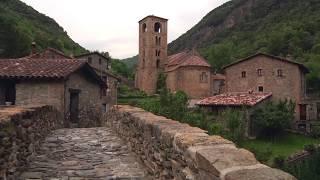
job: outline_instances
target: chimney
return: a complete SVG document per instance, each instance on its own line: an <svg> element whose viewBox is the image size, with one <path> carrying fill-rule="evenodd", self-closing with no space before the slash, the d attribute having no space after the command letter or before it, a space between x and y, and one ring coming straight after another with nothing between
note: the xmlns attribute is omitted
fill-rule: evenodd
<svg viewBox="0 0 320 180"><path fill-rule="evenodd" d="M32 42L31 45L31 51L30 55L32 55L36 54L36 50L37 52L36 48L37 48L36 45L37 47L36 42Z"/></svg>

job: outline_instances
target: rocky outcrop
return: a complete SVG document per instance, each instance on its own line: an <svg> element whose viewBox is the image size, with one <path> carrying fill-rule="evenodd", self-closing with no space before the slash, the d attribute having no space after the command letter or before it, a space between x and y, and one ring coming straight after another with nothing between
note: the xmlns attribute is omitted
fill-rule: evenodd
<svg viewBox="0 0 320 180"><path fill-rule="evenodd" d="M205 180L209 179L218 180L238 180L257 179L262 180L266 179L289 180L297 179L284 171L273 169L261 164L257 161L252 153L244 149L237 148L234 143L227 140L219 136L209 136L204 130L174 121L145 111L141 109L128 106L115 106L108 114L105 123L121 136L128 144L130 149L137 154L139 158L147 167L150 174L160 179L201 179Z"/></svg>
<svg viewBox="0 0 320 180"><path fill-rule="evenodd" d="M63 127L64 121L60 114L57 110L52 107L48 106L38 106L18 107L14 106L12 107L0 107L0 173L0 177L13 177L17 170L26 166L30 158L38 147L40 142L51 130Z"/></svg>

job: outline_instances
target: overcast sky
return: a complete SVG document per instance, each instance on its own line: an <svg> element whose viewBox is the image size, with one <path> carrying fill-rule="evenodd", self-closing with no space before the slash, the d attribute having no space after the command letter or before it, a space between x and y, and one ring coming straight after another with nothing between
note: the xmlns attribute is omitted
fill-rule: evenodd
<svg viewBox="0 0 320 180"><path fill-rule="evenodd" d="M169 19L168 32L168 42L172 41L188 30L198 22L210 11L228 1L229 0L21 0L37 10L56 20L68 33L71 38L85 48L91 50L108 51L113 58L126 58L138 54L138 21L144 17L151 14Z"/></svg>

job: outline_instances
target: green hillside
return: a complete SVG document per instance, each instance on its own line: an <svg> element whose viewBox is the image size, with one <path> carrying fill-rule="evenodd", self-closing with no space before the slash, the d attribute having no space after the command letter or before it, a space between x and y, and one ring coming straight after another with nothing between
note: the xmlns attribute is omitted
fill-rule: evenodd
<svg viewBox="0 0 320 180"><path fill-rule="evenodd" d="M311 73L307 76L309 89L315 90L320 90L320 1L318 0L232 0L207 14L200 22L191 29L176 40L169 44L169 53L175 53L185 49L197 48L206 59L212 64L215 69L220 70L223 66L240 58L248 56L257 52L264 52L280 56L289 57L304 64L311 69Z"/></svg>
<svg viewBox="0 0 320 180"><path fill-rule="evenodd" d="M18 0L0 0L0 58L9 57L20 57L29 54L31 44L33 41L37 43L39 50L43 49L47 47L52 47L60 50L68 54L79 54L87 51L82 47L73 41L67 34L62 27L61 27L51 18L34 10L33 8Z"/></svg>

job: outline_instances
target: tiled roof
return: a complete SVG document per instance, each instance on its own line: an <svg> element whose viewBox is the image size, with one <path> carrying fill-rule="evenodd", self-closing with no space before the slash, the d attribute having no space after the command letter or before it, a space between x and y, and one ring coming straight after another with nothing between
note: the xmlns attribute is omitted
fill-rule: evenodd
<svg viewBox="0 0 320 180"><path fill-rule="evenodd" d="M69 59L73 59L73 58L64 54L63 52L53 48L49 47L48 48L43 51L44 52L35 53L25 57L23 58L38 58L42 59L40 58L45 58L45 54L49 51L51 51L53 53L58 55L63 58Z"/></svg>
<svg viewBox="0 0 320 180"><path fill-rule="evenodd" d="M253 55L237 61L223 67L223 69L225 69L232 66L240 63L251 59L258 56L264 56L274 59L285 62L296 65L305 73L309 73L309 69L307 67L300 63L290 60L287 59L282 57L274 56L269 54L263 53L258 53Z"/></svg>
<svg viewBox="0 0 320 180"><path fill-rule="evenodd" d="M207 67L211 67L211 65L203 58L198 54L196 53L183 51L183 52L178 53L170 56L168 58L168 62L166 67L166 71L171 71L176 69L180 67L189 66L196 66Z"/></svg>
<svg viewBox="0 0 320 180"><path fill-rule="evenodd" d="M267 99L272 96L272 93L224 93L226 94L222 94L206 98L198 102L197 105L204 106L253 106Z"/></svg>
<svg viewBox="0 0 320 180"><path fill-rule="evenodd" d="M47 60L49 59L27 58L21 58L19 59L0 59L0 78L15 78L19 79L20 78L54 78L52 79L66 78L68 75L77 70L87 63L80 61L72 59L53 59Z"/></svg>

